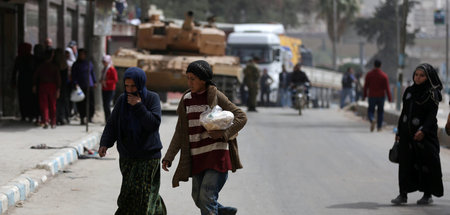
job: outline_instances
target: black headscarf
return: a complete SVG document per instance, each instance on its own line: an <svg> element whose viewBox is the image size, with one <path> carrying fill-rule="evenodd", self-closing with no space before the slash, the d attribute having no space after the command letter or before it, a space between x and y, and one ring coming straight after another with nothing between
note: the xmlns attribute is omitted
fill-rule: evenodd
<svg viewBox="0 0 450 215"><path fill-rule="evenodd" d="M442 90L443 86L437 72L434 67L427 63L424 63L417 66L413 74L413 81L414 79L415 71L419 70L424 71L427 77L427 81L419 85L418 86L415 82L411 88L414 97L417 103L421 104L425 102L430 98L437 104L442 100L442 96L440 91Z"/></svg>
<svg viewBox="0 0 450 215"><path fill-rule="evenodd" d="M215 83L212 81L213 75L212 69L208 62L207 62L203 60L198 60L189 64L186 73L192 73L200 79L206 82L206 87L210 86L208 85L214 85L215 87Z"/></svg>

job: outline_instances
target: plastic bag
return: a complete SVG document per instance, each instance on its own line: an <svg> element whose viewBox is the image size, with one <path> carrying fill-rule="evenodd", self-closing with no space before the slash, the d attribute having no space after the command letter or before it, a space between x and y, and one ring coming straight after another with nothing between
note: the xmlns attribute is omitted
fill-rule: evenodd
<svg viewBox="0 0 450 215"><path fill-rule="evenodd" d="M224 130L228 128L233 124L234 116L232 112L228 111L223 111L221 107L217 105L212 109L208 108L207 110L200 114L200 118L199 120L201 124L205 129L209 131L214 130Z"/></svg>
<svg viewBox="0 0 450 215"><path fill-rule="evenodd" d="M77 87L73 90L72 91L70 96L70 100L73 102L80 102L84 100L85 96L85 95L79 86L75 86Z"/></svg>

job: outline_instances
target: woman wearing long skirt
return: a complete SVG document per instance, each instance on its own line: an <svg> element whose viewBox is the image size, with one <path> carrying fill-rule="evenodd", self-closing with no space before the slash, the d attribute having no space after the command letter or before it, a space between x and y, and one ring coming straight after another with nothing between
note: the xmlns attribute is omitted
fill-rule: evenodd
<svg viewBox="0 0 450 215"><path fill-rule="evenodd" d="M146 78L144 71L138 67L133 67L126 70L124 77L124 84L125 92L119 97L111 115L107 122L100 141L99 154L101 157L105 156L107 149L113 146L116 141L119 154L120 170L122 174L122 182L120 194L117 201L118 207L116 215L130 214L165 215L166 209L163 201L159 194L160 180L160 164L162 144L160 140L159 129L161 121L161 109L159 96L154 92L148 91L145 86Z"/></svg>

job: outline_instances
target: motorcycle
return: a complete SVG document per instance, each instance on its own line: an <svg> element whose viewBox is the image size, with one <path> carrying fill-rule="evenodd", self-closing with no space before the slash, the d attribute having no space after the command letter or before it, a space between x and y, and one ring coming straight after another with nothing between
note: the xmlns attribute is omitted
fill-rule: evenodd
<svg viewBox="0 0 450 215"><path fill-rule="evenodd" d="M299 115L302 115L302 110L303 110L308 107L309 103L308 92L309 83L305 83L305 84L298 85L292 88L292 99L293 107L298 110Z"/></svg>

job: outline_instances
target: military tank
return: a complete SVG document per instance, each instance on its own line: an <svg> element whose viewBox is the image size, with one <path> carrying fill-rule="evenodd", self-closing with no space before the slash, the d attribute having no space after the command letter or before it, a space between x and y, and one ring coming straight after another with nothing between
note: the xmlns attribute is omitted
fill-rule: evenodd
<svg viewBox="0 0 450 215"><path fill-rule="evenodd" d="M231 101L236 102L237 96L236 91L241 80L241 70L239 59L233 56L225 56L226 40L225 32L216 28L208 28L195 26L188 16L182 26L167 22L161 22L157 16L152 16L149 23L143 23L137 27L137 49L127 49L121 48L112 56L114 64L119 74L119 78L128 67L136 66L141 68L146 72L147 78L147 88L160 94L161 99L163 103L173 103L178 102L179 98L177 98L172 101L167 96L167 92L182 92L188 89L185 71L190 63L197 60L205 60L212 66L214 76L213 79L219 89L227 95Z"/></svg>

